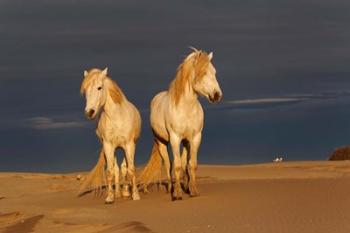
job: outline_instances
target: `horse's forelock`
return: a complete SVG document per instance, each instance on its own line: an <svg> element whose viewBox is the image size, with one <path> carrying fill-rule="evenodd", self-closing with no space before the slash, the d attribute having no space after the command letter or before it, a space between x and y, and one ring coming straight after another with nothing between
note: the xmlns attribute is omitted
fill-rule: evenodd
<svg viewBox="0 0 350 233"><path fill-rule="evenodd" d="M195 73L196 79L199 80L205 75L209 67L210 61L211 63L210 59L209 54L204 51L198 50L194 50L191 54L187 56L184 63L186 62L191 63Z"/></svg>
<svg viewBox="0 0 350 233"><path fill-rule="evenodd" d="M100 69L94 68L89 71L88 72L88 73L84 78L81 85L80 91L81 95L84 95L88 87L92 84L94 80L102 71Z"/></svg>
<svg viewBox="0 0 350 233"><path fill-rule="evenodd" d="M195 66L194 67L197 81L198 80L199 80L203 77L204 77L207 72L209 67L210 61L209 55L205 52L201 51L196 58Z"/></svg>

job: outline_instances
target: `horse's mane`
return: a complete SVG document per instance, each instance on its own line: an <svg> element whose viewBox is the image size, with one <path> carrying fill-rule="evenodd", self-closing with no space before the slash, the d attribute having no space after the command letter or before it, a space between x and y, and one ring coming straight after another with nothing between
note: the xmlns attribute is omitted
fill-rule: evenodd
<svg viewBox="0 0 350 233"><path fill-rule="evenodd" d="M125 97L122 91L115 81L107 77L106 82L109 93L112 99L116 104L120 104Z"/></svg>
<svg viewBox="0 0 350 233"><path fill-rule="evenodd" d="M125 97L122 91L115 81L108 77L106 77L105 84L105 88L107 88L110 95L112 99L116 104L120 104ZM92 84L94 79L102 72L100 69L99 69L94 68L89 71L87 76L85 76L83 80L81 85L80 92L82 95L85 94L86 91L88 87Z"/></svg>
<svg viewBox="0 0 350 233"><path fill-rule="evenodd" d="M194 51L187 56L177 69L176 75L174 79L171 83L169 89L169 93L171 97L175 102L177 105L183 92L187 88L189 88L191 77L194 75L197 81L198 80L203 77L207 71L208 66L210 62L210 58L206 52L194 49Z"/></svg>

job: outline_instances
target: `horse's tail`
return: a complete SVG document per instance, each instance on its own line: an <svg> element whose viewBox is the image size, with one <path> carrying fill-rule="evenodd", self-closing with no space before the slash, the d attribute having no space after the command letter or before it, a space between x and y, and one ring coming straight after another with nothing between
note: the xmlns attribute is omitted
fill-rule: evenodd
<svg viewBox="0 0 350 233"><path fill-rule="evenodd" d="M139 183L141 187L142 187L144 192L147 192L147 188L149 184L161 178L162 160L161 155L159 151L158 144L157 142L154 142L150 158L148 162L139 177Z"/></svg>
<svg viewBox="0 0 350 233"><path fill-rule="evenodd" d="M94 190L96 195L98 195L102 194L103 186L107 185L106 184L105 164L106 164L104 153L102 149L99 155L99 158L97 163L93 169L90 172L86 178L81 185L78 192L78 196L81 196L87 192Z"/></svg>

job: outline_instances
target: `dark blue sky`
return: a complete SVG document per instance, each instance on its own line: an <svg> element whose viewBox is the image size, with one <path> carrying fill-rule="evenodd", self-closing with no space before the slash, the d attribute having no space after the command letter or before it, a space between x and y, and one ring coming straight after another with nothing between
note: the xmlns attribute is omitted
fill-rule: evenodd
<svg viewBox="0 0 350 233"><path fill-rule="evenodd" d="M148 160L153 137L148 122L149 102L156 93L167 88L175 73L176 68L192 46L214 52L214 64L217 69L217 76L224 93L224 99L220 104L212 105L203 100L206 114L204 134L199 156L200 163L251 163L271 161L277 154L283 154L287 160L315 160L326 159L334 147L350 144L350 2L343 0L327 1L323 0L311 1L280 0L226 1L222 0L202 1L143 1L39 0L35 1L3 0L0 4L0 171L69 171L90 169L97 159L99 147L94 131L95 123L87 121L83 116L84 100L78 93L84 69L109 67L110 76L117 81L128 97L142 111L143 129L137 150L136 163L140 165Z"/></svg>

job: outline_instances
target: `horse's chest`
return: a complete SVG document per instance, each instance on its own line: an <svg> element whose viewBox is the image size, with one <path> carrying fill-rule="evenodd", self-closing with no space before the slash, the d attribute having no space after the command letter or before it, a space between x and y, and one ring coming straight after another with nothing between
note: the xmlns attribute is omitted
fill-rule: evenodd
<svg viewBox="0 0 350 233"><path fill-rule="evenodd" d="M191 137L201 131L203 126L203 114L200 110L202 109L190 109L192 110L177 112L179 113L175 114L172 120L171 128L172 127L174 131L181 135L182 137L187 138Z"/></svg>
<svg viewBox="0 0 350 233"><path fill-rule="evenodd" d="M113 144L117 144L126 140L127 140L128 132L128 131L124 124L117 122L119 121L111 122L113 121L109 121L105 123L103 123L98 125L97 134L98 136L103 138L103 140L105 140L115 143Z"/></svg>

